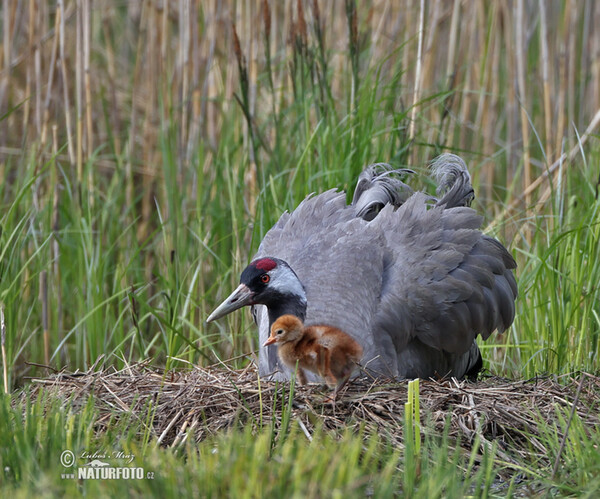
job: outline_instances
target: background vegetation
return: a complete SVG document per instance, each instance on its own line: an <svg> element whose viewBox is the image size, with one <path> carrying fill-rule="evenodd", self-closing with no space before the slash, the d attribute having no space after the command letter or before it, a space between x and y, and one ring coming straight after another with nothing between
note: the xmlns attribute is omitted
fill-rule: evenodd
<svg viewBox="0 0 600 499"><path fill-rule="evenodd" d="M497 235L517 257L520 294L516 322L505 335L494 335L482 347L487 368L508 377L598 369L600 318L599 208L600 36L600 2L590 0L487 2L477 0L374 2L300 0L281 2L166 1L115 2L83 0L31 1L2 3L0 66L0 299L3 312L3 387L8 393L22 386L28 377L47 375L48 368L87 369L103 355L97 367L152 358L156 366L210 365L229 358L233 367L247 366L257 338L248 313L241 312L207 327L204 318L237 284L239 273L282 211L293 209L307 194L335 187L351 192L357 175L366 164L384 161L425 173L428 161L444 150L464 156L474 177L477 209L485 215L488 232ZM65 437L61 417L83 431L93 419L87 414L57 416L57 428L31 430L29 443L9 440L25 453L48 433L58 442L46 459L35 461L55 485L62 490L56 459ZM366 468L385 476L394 449ZM445 491L479 490L475 474ZM190 452L186 460L194 474L209 461ZM16 422L22 408L12 409L4 400L5 421ZM153 450L171 471L178 458ZM14 467L15 455L2 454L2 462ZM4 481L24 479L5 472ZM37 408L20 423L27 427ZM238 435L234 443L253 441Z"/></svg>

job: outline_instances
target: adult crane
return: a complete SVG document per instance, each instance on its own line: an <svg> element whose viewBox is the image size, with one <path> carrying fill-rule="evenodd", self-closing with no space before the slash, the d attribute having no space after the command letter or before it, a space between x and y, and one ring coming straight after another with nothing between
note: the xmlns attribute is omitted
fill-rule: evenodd
<svg viewBox="0 0 600 499"><path fill-rule="evenodd" d="M437 198L411 190L388 165L380 164L369 166L359 177L352 203L347 205L345 193L332 190L307 198L291 213L285 212L265 236L253 260L241 274L240 286L208 316L208 323L249 304L259 329L259 373L289 380L290 370L279 362L275 347L263 346L269 335L271 325L280 315L293 314L308 324L329 324L351 335L365 349L361 365L374 376L402 378L455 376L459 378L476 376L482 366L481 354L475 340L479 333L485 340L496 330L503 332L514 321L517 286L513 272L516 262L499 241L481 232L482 217L469 207L473 194L470 177L463 159L453 154L443 154L433 162L432 169L438 183Z"/></svg>

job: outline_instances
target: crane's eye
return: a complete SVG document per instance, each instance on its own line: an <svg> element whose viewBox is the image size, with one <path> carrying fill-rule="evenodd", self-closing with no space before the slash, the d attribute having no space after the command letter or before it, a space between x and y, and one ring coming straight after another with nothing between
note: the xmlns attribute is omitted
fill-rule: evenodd
<svg viewBox="0 0 600 499"><path fill-rule="evenodd" d="M284 331L283 329L279 329L275 331L276 335L281 335Z"/></svg>
<svg viewBox="0 0 600 499"><path fill-rule="evenodd" d="M263 283L268 283L270 280L270 276L267 274L262 274L260 278Z"/></svg>

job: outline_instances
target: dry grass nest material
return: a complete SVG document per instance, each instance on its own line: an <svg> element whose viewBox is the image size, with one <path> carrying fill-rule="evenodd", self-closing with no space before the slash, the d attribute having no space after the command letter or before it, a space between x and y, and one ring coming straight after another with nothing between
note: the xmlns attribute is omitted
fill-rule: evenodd
<svg viewBox="0 0 600 499"><path fill-rule="evenodd" d="M163 446L177 446L182 444L194 430L193 434L198 441L238 423L257 425L279 425L285 411L289 409L290 383L261 381L253 365L241 371L223 367L199 368L163 372L144 362L118 370L112 368L72 373L59 373L43 379L35 379L33 389L72 400L75 407L82 407L92 394L99 413L97 431L106 431L109 421L126 417L138 419L145 426L150 400L155 410L151 431ZM517 381L489 376L475 383L455 380L420 380L421 418L425 432L442 432L448 419L450 423L450 435L469 450L477 435L485 446L496 440L501 457L509 461L534 454L545 460L546 450L540 440L540 418L564 433L565 414L576 413L587 428L599 425L600 378L589 373L566 378L546 377ZM329 390L323 385L294 386L291 418L296 421L309 440L316 425L335 431L364 425L367 434L374 432L387 437L396 445L402 445L404 405L407 400L407 382L361 379L355 379L341 392L335 405L323 403ZM559 423L561 413L564 422Z"/></svg>

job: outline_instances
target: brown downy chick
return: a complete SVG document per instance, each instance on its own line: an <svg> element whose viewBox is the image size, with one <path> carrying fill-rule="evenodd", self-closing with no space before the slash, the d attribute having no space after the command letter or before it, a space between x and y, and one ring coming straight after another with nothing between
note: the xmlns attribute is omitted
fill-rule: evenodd
<svg viewBox="0 0 600 499"><path fill-rule="evenodd" d="M298 317L291 315L285 315L278 318L271 327L271 335L263 345L270 345L276 343L278 347L278 356L285 365L293 369L298 363L298 377L300 384L306 384L306 376L303 370L307 370L315 373L324 378L328 385L334 389L333 398L337 395L338 391L345 385L363 354L363 349L354 339L339 329L331 326L323 325L304 326L302 322Z"/></svg>

